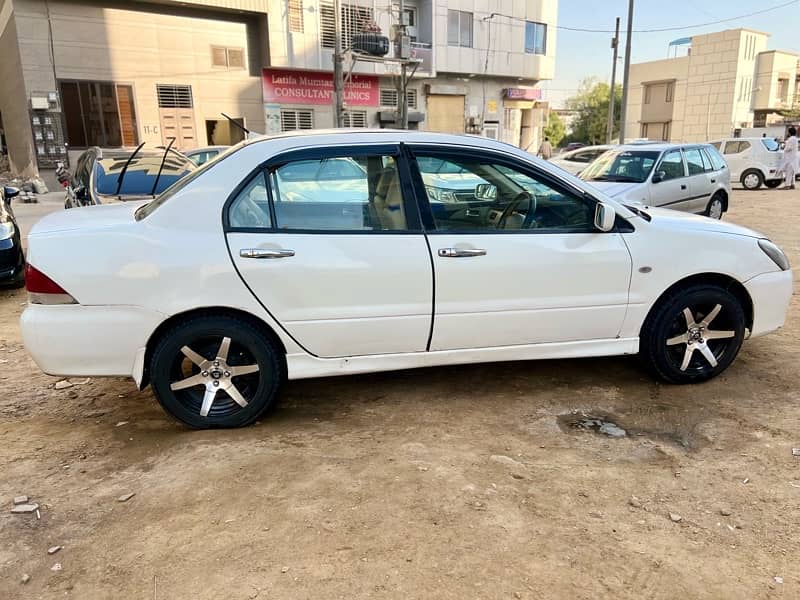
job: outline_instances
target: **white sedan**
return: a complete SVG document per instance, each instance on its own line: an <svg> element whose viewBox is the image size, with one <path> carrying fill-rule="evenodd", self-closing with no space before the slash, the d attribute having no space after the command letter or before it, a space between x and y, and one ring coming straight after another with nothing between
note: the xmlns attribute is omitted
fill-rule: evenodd
<svg viewBox="0 0 800 600"><path fill-rule="evenodd" d="M284 380L473 362L639 354L655 376L673 383L698 383L718 375L731 364L745 339L781 328L792 292L792 275L782 250L759 234L736 225L667 210L626 207L583 182L515 148L483 138L411 132L331 132L288 134L244 142L175 184L152 202L82 208L48 216L36 225L29 237L27 284L30 302L21 319L25 345L43 372L63 376L131 376L140 388L149 384L168 413L194 428L248 425L273 405ZM336 187L335 201L328 198L329 183L298 180L321 175L308 162L322 162L344 157L362 167L337 176L364 180ZM473 175L474 189L459 186L446 203L438 199L431 168L440 171L456 169Z"/></svg>
<svg viewBox="0 0 800 600"><path fill-rule="evenodd" d="M564 152L551 158L549 162L558 166L573 175L577 175L591 164L595 159L608 150L615 147L612 145L600 145L596 146L586 146L573 150Z"/></svg>

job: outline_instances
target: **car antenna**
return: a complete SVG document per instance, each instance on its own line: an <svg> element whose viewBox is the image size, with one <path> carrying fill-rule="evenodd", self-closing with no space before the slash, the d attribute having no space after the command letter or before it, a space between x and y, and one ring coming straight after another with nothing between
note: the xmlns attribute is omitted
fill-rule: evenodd
<svg viewBox="0 0 800 600"><path fill-rule="evenodd" d="M159 169L157 176L152 187L150 195L154 196L165 162L171 148L176 138L172 136L168 145L165 150Z"/></svg>
<svg viewBox="0 0 800 600"><path fill-rule="evenodd" d="M118 177L117 182L117 187L114 195L116 196L119 195L125 175L130 164L133 159L138 153L145 144L145 142L142 142L131 155L126 162L123 167Z"/></svg>
<svg viewBox="0 0 800 600"><path fill-rule="evenodd" d="M243 131L243 132L248 135L252 132L243 125L234 119L223 112L219 113L228 120L232 124Z"/></svg>

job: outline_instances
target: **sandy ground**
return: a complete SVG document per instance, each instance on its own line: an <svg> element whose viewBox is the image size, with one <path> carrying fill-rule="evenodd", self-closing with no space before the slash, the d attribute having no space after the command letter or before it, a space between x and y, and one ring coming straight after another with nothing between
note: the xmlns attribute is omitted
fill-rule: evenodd
<svg viewBox="0 0 800 600"><path fill-rule="evenodd" d="M799 597L800 458L791 454L800 443L799 303L794 300L787 328L774 335L747 342L738 360L720 379L697 387L675 387L656 384L630 359L552 361L444 368L291 383L284 390L280 407L272 418L242 431L191 432L165 417L149 390L138 393L129 380L107 379L55 391L55 380L40 373L21 345L18 320L26 299L23 292L1 291L0 304L0 598L286 599L369 598L705 598L746 599ZM766 232L800 265L800 192L737 192L728 219ZM610 415L635 434L619 439L560 428L558 417L576 410ZM40 516L11 514L12 498L24 493L40 504ZM117 497L136 493L124 504ZM51 557L47 548L64 546Z"/></svg>

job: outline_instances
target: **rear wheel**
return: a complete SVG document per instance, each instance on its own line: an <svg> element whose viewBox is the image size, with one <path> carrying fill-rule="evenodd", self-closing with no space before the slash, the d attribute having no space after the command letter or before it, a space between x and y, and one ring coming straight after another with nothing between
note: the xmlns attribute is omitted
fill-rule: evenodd
<svg viewBox="0 0 800 600"><path fill-rule="evenodd" d="M774 180L769 180L765 181L765 184L767 188L773 189L779 187L783 182L783 180L779 179L772 179Z"/></svg>
<svg viewBox="0 0 800 600"><path fill-rule="evenodd" d="M681 384L702 382L717 376L729 366L739 352L744 337L746 322L744 311L738 299L726 290L718 286L701 284L677 290L659 302L648 317L642 329L640 337L640 356L653 373L665 381Z"/></svg>
<svg viewBox="0 0 800 600"><path fill-rule="evenodd" d="M763 174L757 170L749 170L742 173L741 182L744 188L748 190L755 190L761 187L764 182Z"/></svg>
<svg viewBox="0 0 800 600"><path fill-rule="evenodd" d="M717 193L710 200L706 208L705 215L711 218L719 220L722 218L725 208L724 200L721 194Z"/></svg>
<svg viewBox="0 0 800 600"><path fill-rule="evenodd" d="M167 332L158 343L153 353L150 365L151 382L156 396L164 409L176 419L194 428L219 428L244 426L253 422L262 414L274 406L283 376L283 369L279 354L269 337L248 323L234 317L211 317L203 316L188 319Z"/></svg>

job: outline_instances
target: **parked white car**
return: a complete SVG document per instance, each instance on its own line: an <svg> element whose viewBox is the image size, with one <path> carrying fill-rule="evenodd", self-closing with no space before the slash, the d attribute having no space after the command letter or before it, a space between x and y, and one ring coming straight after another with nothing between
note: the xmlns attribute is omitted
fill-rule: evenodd
<svg viewBox="0 0 800 600"><path fill-rule="evenodd" d="M580 174L580 178L622 203L661 207L701 214L720 220L727 210L731 191L729 171L723 159L714 147L706 144L693 144L681 145L644 142L620 146L606 152Z"/></svg>
<svg viewBox="0 0 800 600"><path fill-rule="evenodd" d="M76 209L46 216L29 235L27 283L30 302L21 318L25 346L43 371L58 376L131 376L140 387L150 384L165 410L192 427L228 427L249 424L273 405L284 380L462 363L639 354L656 376L674 383L703 382L731 365L745 337L762 335L782 327L792 291L792 274L783 251L760 234L735 225L672 211L627 207L594 188L517 148L484 138L413 132L327 132L285 134L242 143L182 180L153 201ZM345 157L361 167L364 186L331 202L324 187L311 180L302 201L287 198L281 184L287 173L316 173L297 164ZM440 160L459 166L478 182L468 195L461 175L455 196L443 202L430 188L440 184L427 170L445 172Z"/></svg>
<svg viewBox="0 0 800 600"><path fill-rule="evenodd" d="M615 146L609 145L599 145L597 146L582 147L575 150L564 152L553 157L548 161L555 165L574 175L578 175L583 170L599 156Z"/></svg>
<svg viewBox="0 0 800 600"><path fill-rule="evenodd" d="M764 185L770 188L775 188L783 183L783 177L778 173L783 154L777 141L772 138L760 137L753 138L730 138L710 142L714 147L721 152L730 170L730 179L741 183L745 189L754 190Z"/></svg>

